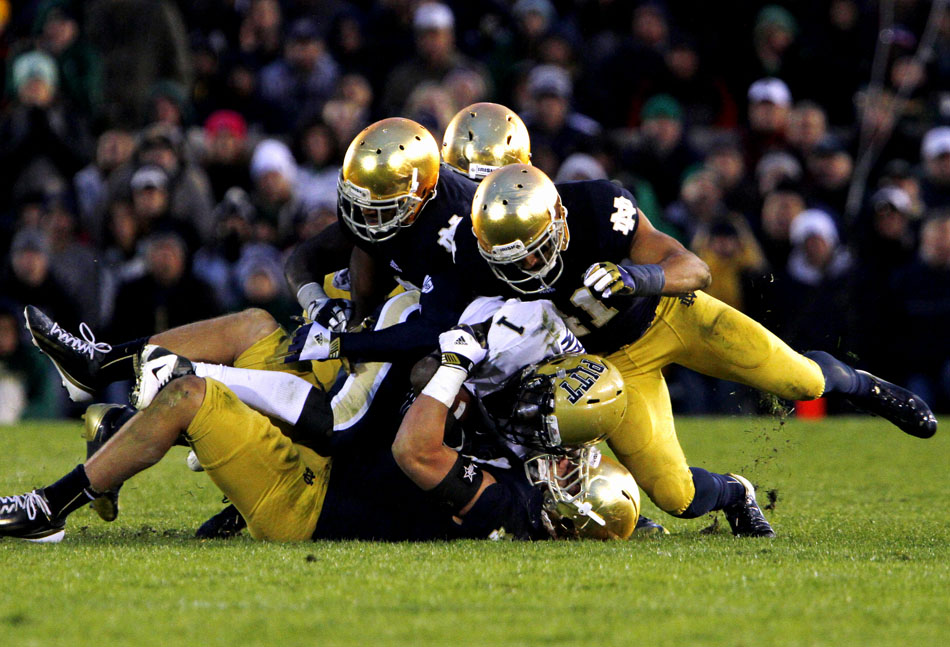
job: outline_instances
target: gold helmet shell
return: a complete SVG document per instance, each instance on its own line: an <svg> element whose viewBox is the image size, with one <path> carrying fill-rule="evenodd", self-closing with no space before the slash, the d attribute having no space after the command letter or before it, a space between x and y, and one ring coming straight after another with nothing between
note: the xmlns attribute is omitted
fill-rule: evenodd
<svg viewBox="0 0 950 647"><path fill-rule="evenodd" d="M342 219L357 236L372 242L382 241L395 236L401 228L411 225L428 199L434 197L439 174L440 163L438 145L430 133L420 124L406 118L388 118L370 125L357 135L347 149L338 182L338 201Z"/></svg>
<svg viewBox="0 0 950 647"><path fill-rule="evenodd" d="M500 104L485 102L480 102L468 106L459 111L450 122L444 134L442 146L442 160L454 170L472 179L480 180L496 169L506 165L519 163L530 164L530 141L527 128L515 112Z"/></svg>
<svg viewBox="0 0 950 647"><path fill-rule="evenodd" d="M522 370L513 380L511 413L499 425L499 431L511 441L544 453L563 454L577 447L593 445L608 438L620 424L626 412L627 401L622 374L611 363L594 354L565 354L555 356Z"/></svg>
<svg viewBox="0 0 950 647"><path fill-rule="evenodd" d="M564 270L559 254L568 248L569 232L566 219L567 212L553 183L540 169L524 164L515 164L496 169L483 180L476 191L472 207L473 230L478 240L479 251L497 276L517 291L526 294L542 292L553 284Z"/></svg>
<svg viewBox="0 0 950 647"><path fill-rule="evenodd" d="M545 488L544 509L551 524L553 533L559 537L602 539L628 539L634 532L640 511L639 489L633 477L625 467L615 460L602 455L596 447L588 447L567 456L537 455L526 462L526 469L530 483Z"/></svg>

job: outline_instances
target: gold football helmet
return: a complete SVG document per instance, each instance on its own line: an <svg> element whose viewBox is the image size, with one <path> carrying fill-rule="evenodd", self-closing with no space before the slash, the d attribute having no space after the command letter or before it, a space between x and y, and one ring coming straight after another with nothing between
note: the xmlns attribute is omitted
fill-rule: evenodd
<svg viewBox="0 0 950 647"><path fill-rule="evenodd" d="M515 164L503 167L491 173L480 184L473 199L472 214L473 230L478 240L480 253L490 265L494 273L518 292L529 294L541 292L553 285L563 271L560 253L568 248L569 234L566 218L567 212L553 183L542 171L530 165Z"/></svg>
<svg viewBox="0 0 950 647"><path fill-rule="evenodd" d="M599 356L587 354L566 354L556 356L525 368L511 380L497 397L502 398L497 409L511 411L506 418L499 418L498 431L510 441L543 453L560 454L577 447L595 444L607 438L619 425L626 411L627 402L623 378L619 370Z"/></svg>
<svg viewBox="0 0 950 647"><path fill-rule="evenodd" d="M338 199L341 216L353 232L362 239L374 242L385 240L396 235L400 228L411 225L426 202L435 195L440 163L438 145L429 132L419 124L406 118L388 118L370 125L357 135L347 150L338 181Z"/></svg>
<svg viewBox="0 0 950 647"><path fill-rule="evenodd" d="M556 536L601 539L628 539L634 530L640 513L639 490L633 477L625 467L613 459L602 455L596 447L584 447L566 456L544 455L535 456L526 462L525 467L529 482L545 489L544 510Z"/></svg>
<svg viewBox="0 0 950 647"><path fill-rule="evenodd" d="M473 104L459 111L450 122L444 134L442 146L442 160L454 170L472 179L480 180L499 167L517 163L530 164L530 143L527 128L517 114L501 104L483 102Z"/></svg>

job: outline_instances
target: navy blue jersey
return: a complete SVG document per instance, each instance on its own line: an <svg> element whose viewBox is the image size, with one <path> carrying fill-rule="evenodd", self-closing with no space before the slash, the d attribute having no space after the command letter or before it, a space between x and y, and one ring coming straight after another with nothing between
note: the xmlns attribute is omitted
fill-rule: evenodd
<svg viewBox="0 0 950 647"><path fill-rule="evenodd" d="M393 237L379 242L369 242L354 235L338 213L341 226L354 243L368 254L382 267L388 268L394 278L422 289L425 276L436 274L452 266L454 253L454 233L459 224L470 219L471 206L477 185L469 180L443 168L440 173L435 196L424 205L413 224L403 228Z"/></svg>
<svg viewBox="0 0 950 647"><path fill-rule="evenodd" d="M641 297L616 295L605 301L598 300L583 283L586 270L594 263L606 261L618 263L628 259L630 248L639 224L640 212L632 195L625 189L605 180L560 183L556 186L566 210L570 238L568 249L561 252L563 271L553 286L542 292L527 295L517 292L492 273L487 261L482 258L482 267L476 272L469 272L465 277L471 284L470 291L483 295L500 295L524 300L547 299L553 302L575 334L590 352L611 352L640 338L652 322L659 300L659 296ZM457 258L471 265L471 258L479 255L476 239L469 226L465 231L460 226L456 234Z"/></svg>
<svg viewBox="0 0 950 647"><path fill-rule="evenodd" d="M392 413L406 410L409 384L406 368L396 366L376 393L369 411L360 421L357 429L347 431L347 442L339 443L334 448L327 492L314 534L313 539L356 539L402 541L465 538L487 538L495 531L504 528L504 536L519 539L546 538L541 521L541 492L527 482L522 462L492 435L468 433L462 450L466 455L474 454L478 464L494 476L497 483L487 488L460 525L453 520L453 516L410 480L397 465L392 455L391 447L402 417Z"/></svg>

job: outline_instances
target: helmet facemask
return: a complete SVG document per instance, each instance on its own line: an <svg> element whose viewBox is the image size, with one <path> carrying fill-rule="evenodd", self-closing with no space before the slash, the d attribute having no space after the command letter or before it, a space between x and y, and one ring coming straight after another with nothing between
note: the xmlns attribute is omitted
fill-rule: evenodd
<svg viewBox="0 0 950 647"><path fill-rule="evenodd" d="M479 244L479 251L489 264L494 274L513 289L523 294L534 294L550 289L563 272L563 261L560 253L568 248L570 236L566 220L567 210L559 200L549 209L551 223L540 236L526 246L520 239L505 245L495 245L492 249L487 251ZM534 258L534 264L530 267L525 267L525 263L530 257Z"/></svg>
<svg viewBox="0 0 950 647"><path fill-rule="evenodd" d="M380 199L373 199L369 190L344 179L341 171L338 182L338 206L341 216L354 234L361 238L370 242L380 242L394 237L401 228L410 226L427 200L435 195L435 189L428 195L419 195L418 169L414 169L408 192L390 198Z"/></svg>
<svg viewBox="0 0 950 647"><path fill-rule="evenodd" d="M570 448L564 455L540 454L525 461L525 469L528 480L534 486L540 486L545 490L544 507L558 537L575 537L584 532L589 523L601 527L607 526L605 519L593 509L593 505L590 501L591 470L597 468L602 458L600 451L594 446Z"/></svg>

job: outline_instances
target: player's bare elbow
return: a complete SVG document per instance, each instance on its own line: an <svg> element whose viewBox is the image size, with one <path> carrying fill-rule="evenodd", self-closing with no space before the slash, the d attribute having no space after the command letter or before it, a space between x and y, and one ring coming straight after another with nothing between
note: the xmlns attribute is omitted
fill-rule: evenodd
<svg viewBox="0 0 950 647"><path fill-rule="evenodd" d="M697 271L698 277L697 281L698 285L697 289L704 290L711 285L713 278L708 265L703 261L697 257L697 261L699 266Z"/></svg>

